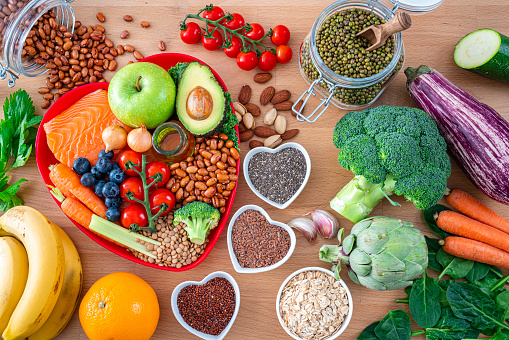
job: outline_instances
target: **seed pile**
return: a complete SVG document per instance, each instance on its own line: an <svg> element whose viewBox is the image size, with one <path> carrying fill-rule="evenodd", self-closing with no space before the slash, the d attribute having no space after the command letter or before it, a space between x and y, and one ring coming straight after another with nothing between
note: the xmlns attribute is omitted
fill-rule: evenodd
<svg viewBox="0 0 509 340"><path fill-rule="evenodd" d="M234 287L226 278L215 278L202 285L192 285L184 287L179 293L177 299L177 305L180 313L185 322L193 328L201 332L217 336L227 327L234 313L236 304Z"/></svg>
<svg viewBox="0 0 509 340"><path fill-rule="evenodd" d="M306 161L302 152L294 148L285 148L274 154L266 152L261 152L254 155L249 162L248 167L248 175L254 187L265 197L277 203L282 204L286 202L297 192L304 180L307 169Z"/></svg>
<svg viewBox="0 0 509 340"><path fill-rule="evenodd" d="M240 265L245 268L258 268L270 266L282 260L289 250L291 243L288 232L279 226L271 225L259 211L251 210L246 210L236 219L232 229L232 244L235 255Z"/></svg>

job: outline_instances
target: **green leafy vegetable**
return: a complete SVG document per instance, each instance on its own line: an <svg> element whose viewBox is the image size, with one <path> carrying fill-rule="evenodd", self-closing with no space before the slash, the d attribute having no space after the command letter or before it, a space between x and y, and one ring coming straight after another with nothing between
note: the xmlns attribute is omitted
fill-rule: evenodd
<svg viewBox="0 0 509 340"><path fill-rule="evenodd" d="M436 257L437 253L441 248L442 247L438 244L439 240L425 236L426 243L428 248L428 266L432 269L439 272L442 272L443 268L441 264L437 261Z"/></svg>
<svg viewBox="0 0 509 340"><path fill-rule="evenodd" d="M509 319L509 291L504 291L496 296L496 302L504 311L502 319L503 320Z"/></svg>
<svg viewBox="0 0 509 340"><path fill-rule="evenodd" d="M491 340L505 340L509 339L509 331L508 331L504 329L500 329L497 333L495 333ZM471 340L469 339L464 339L467 340Z"/></svg>
<svg viewBox="0 0 509 340"><path fill-rule="evenodd" d="M410 316L404 311L400 309L395 310L391 310L380 322L375 328L374 331L379 340L410 340L411 336L411 327Z"/></svg>
<svg viewBox="0 0 509 340"><path fill-rule="evenodd" d="M177 87L180 82L180 80L183 73L189 64L190 63L177 63L177 64L168 70L168 71L170 75L174 81Z"/></svg>
<svg viewBox="0 0 509 340"><path fill-rule="evenodd" d="M474 285L477 287L487 295L493 299L497 296L496 295L504 291L505 291L504 285L499 283L505 282L504 279L499 279L495 277L491 276L486 276L484 279L473 282L472 281L472 285Z"/></svg>
<svg viewBox="0 0 509 340"><path fill-rule="evenodd" d="M464 278L470 271L473 268L474 262L472 261L457 257L449 254L442 249L437 252L437 261L443 266L443 270L439 276L439 281L445 274L449 274L452 278L457 279Z"/></svg>
<svg viewBox="0 0 509 340"><path fill-rule="evenodd" d="M441 288L438 284L438 280L434 278L428 277L425 270L423 277L414 280L409 297L409 306L411 314L415 322L420 326L424 328L430 328L435 326L438 322L441 316L440 293Z"/></svg>
<svg viewBox="0 0 509 340"><path fill-rule="evenodd" d="M380 339L376 336L375 331L376 325L377 327L380 322L378 321L371 324L363 330L363 332L358 336L357 340L377 340Z"/></svg>
<svg viewBox="0 0 509 340"><path fill-rule="evenodd" d="M430 230L435 234L442 239L443 239L448 236L452 236L452 234L446 232L439 228L435 220L433 215L436 213L440 213L441 211L452 210L442 205L438 204L436 205L431 207L427 209L423 210L423 217L424 221Z"/></svg>
<svg viewBox="0 0 509 340"><path fill-rule="evenodd" d="M228 138L234 142L234 147L240 151L239 141L237 133L234 127L239 123L235 115L232 110L231 104L232 102L231 95L229 92L225 92L225 97L226 117L224 122L219 131L221 133L225 133L228 137Z"/></svg>
<svg viewBox="0 0 509 340"><path fill-rule="evenodd" d="M474 262L474 266L473 267L467 275L466 277L469 282L472 282L477 281L483 279L488 275L490 269L490 265L478 262Z"/></svg>

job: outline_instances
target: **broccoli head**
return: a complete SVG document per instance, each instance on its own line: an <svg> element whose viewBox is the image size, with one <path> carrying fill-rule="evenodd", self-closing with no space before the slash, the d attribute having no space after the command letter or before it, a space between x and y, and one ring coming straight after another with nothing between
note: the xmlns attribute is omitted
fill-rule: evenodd
<svg viewBox="0 0 509 340"><path fill-rule="evenodd" d="M338 160L341 166L351 171L356 175L354 183L349 183L331 202L331 207L356 223L366 217L381 199L394 193L402 195L419 209L426 209L436 204L446 191L446 182L451 173L451 163L446 151L446 142L439 132L436 124L424 111L415 108L380 106L359 112L348 112L334 127L333 144L339 149Z"/></svg>
<svg viewBox="0 0 509 340"><path fill-rule="evenodd" d="M185 205L174 212L173 223L175 225L182 223L186 225L185 229L191 242L198 244L203 244L209 232L217 226L220 219L220 212L215 208L213 206L201 201L195 201Z"/></svg>

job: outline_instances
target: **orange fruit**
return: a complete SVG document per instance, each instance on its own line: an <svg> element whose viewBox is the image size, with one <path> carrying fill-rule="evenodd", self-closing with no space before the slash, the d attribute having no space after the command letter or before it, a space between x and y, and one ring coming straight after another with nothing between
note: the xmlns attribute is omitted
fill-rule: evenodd
<svg viewBox="0 0 509 340"><path fill-rule="evenodd" d="M155 331L158 323L160 312L158 300L155 292L147 282L134 274L122 272L118 272L103 277L94 283L85 295L80 305L79 312L79 318L83 329L90 340L149 340Z"/></svg>

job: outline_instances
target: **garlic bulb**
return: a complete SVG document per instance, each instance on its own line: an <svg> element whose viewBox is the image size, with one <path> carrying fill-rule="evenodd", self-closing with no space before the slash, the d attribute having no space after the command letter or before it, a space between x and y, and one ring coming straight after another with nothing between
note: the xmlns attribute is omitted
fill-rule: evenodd
<svg viewBox="0 0 509 340"><path fill-rule="evenodd" d="M317 209L311 213L311 217L316 226L317 230L321 237L325 239L329 239L335 237L339 230L339 223L337 219L333 215L326 211Z"/></svg>
<svg viewBox="0 0 509 340"><path fill-rule="evenodd" d="M299 217L289 222L288 225L289 226L299 231L306 237L308 241L312 241L316 238L317 234L317 228L314 222L311 220L307 218L303 217Z"/></svg>
<svg viewBox="0 0 509 340"><path fill-rule="evenodd" d="M125 129L121 126L116 125L112 125L105 128L102 132L102 139L106 146L105 151L106 153L112 150L116 150L124 148L127 144L127 137L128 135Z"/></svg>
<svg viewBox="0 0 509 340"><path fill-rule="evenodd" d="M134 151L142 153L148 151L152 146L152 136L150 132L146 128L143 124L141 127L134 129L130 131L127 137L127 143L130 148Z"/></svg>

